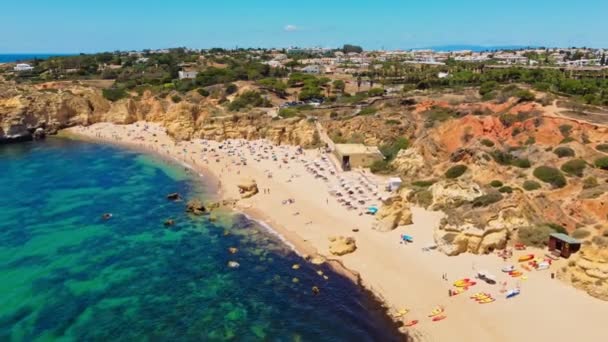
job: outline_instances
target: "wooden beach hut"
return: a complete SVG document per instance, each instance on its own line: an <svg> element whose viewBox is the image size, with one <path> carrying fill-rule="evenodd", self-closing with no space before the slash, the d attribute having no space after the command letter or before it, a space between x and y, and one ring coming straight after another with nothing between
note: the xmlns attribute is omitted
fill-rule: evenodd
<svg viewBox="0 0 608 342"><path fill-rule="evenodd" d="M577 252L580 248L581 242L565 234L561 233L554 233L550 234L548 246L550 252L559 251L560 256L565 258L569 258L571 254Z"/></svg>

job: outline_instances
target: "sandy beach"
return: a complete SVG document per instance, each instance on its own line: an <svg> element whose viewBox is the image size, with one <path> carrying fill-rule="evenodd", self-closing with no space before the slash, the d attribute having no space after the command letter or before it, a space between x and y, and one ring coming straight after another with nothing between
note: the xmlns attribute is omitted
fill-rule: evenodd
<svg viewBox="0 0 608 342"><path fill-rule="evenodd" d="M241 198L236 184L248 179L256 180L260 192L251 198L238 201L236 209L271 226L302 255L321 255L337 261L360 278L362 284L384 301L391 313L406 307L410 312L400 319L404 321L419 320L418 324L408 330L411 337L424 341L605 341L602 325L608 314L608 303L598 300L551 277L551 273L568 261L556 261L549 270L525 272L525 278L511 278L500 270L507 265L517 265L519 255L531 253L543 256L544 250L516 252L511 260L504 261L495 254L482 256L468 254L455 257L448 257L436 251L423 251L422 248L433 243L433 230L442 218L442 213L412 207L414 224L385 233L373 229L374 217L364 213L367 207L380 205L382 198L389 195L384 189L384 179L361 170L340 172L329 155L317 150L300 150L295 146L273 146L265 141L232 140L223 142L197 140L175 143L160 125L141 122L131 125L97 124L87 127L77 127L66 130L69 134L96 141L115 144L156 153L187 165L217 184L221 197L227 199ZM479 281L466 292L456 296L447 295L455 280L474 277L477 270L486 270L496 276L499 284L491 285ZM329 238L333 236L351 236L356 239L357 251L340 257L330 255ZM497 301L481 306L469 297L478 292L489 292ZM506 299L499 283L507 281L507 289L521 288L521 294L511 299ZM428 316L437 305L443 307L445 319L434 323ZM401 233L413 236L414 242L406 245L401 242ZM323 281L332 281L320 279L319 288L323 291ZM349 197L346 189L351 189L354 197ZM331 193L342 192L342 197Z"/></svg>

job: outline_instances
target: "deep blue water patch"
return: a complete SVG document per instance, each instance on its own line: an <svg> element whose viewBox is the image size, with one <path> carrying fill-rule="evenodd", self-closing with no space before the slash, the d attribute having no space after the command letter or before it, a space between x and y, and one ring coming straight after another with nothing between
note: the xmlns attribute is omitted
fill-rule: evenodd
<svg viewBox="0 0 608 342"><path fill-rule="evenodd" d="M237 340L244 341L389 341L401 339L394 327L364 292L350 281L327 268L308 265L260 226L235 213L213 223L204 218L190 218L184 212L185 202L168 202L165 194L178 192L186 197L205 196L205 186L196 182L182 169L134 152L95 144L59 139L50 139L43 143L27 143L0 147L0 341L60 340L73 341L120 341L124 340L193 341ZM168 230L163 223L169 217L177 223ZM228 261L237 261L241 267L233 269L227 267ZM105 222L100 216L108 211L114 216ZM318 286L322 291L315 297L311 292L312 286ZM330 278L326 281L316 273L320 269ZM236 254L228 253L230 246L239 248ZM296 262L303 266L297 270L291 268Z"/></svg>

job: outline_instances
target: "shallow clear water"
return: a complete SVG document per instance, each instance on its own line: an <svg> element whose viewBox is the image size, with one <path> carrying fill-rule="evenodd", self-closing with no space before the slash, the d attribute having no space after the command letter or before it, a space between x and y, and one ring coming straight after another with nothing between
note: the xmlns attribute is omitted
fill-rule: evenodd
<svg viewBox="0 0 608 342"><path fill-rule="evenodd" d="M161 340L182 341L187 340L356 341L387 341L399 339L395 330L365 293L346 279L322 267L329 280L325 280L315 272L320 268L305 264L267 231L240 215L228 215L219 223L209 223L206 218L192 219L184 213L184 202L168 202L165 195L176 191L187 196L204 195L204 185L196 183L181 168L168 165L151 157L111 147L61 139L50 139L43 143L28 143L0 147L0 341L95 340ZM174 218L176 225L167 230L162 223L168 218ZM229 269L226 264L232 260L239 262L241 268ZM108 222L100 219L104 212L111 212L113 216ZM321 292L317 297L311 294L311 286L319 286ZM228 247L238 247L238 254L229 254ZM295 262L303 265L298 271L290 268Z"/></svg>

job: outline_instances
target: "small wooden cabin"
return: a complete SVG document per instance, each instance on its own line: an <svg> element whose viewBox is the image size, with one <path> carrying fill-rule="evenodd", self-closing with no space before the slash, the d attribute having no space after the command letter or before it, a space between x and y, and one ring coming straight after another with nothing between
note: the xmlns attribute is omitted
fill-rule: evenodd
<svg viewBox="0 0 608 342"><path fill-rule="evenodd" d="M560 257L569 258L572 253L575 253L580 250L581 242L565 234L561 233L554 233L550 234L549 241L548 245L549 251L560 251Z"/></svg>

